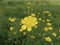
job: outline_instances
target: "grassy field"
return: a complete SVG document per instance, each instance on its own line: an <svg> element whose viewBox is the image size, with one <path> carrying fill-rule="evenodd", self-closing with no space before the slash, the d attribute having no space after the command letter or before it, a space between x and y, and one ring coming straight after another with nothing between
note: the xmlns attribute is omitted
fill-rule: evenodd
<svg viewBox="0 0 60 45"><path fill-rule="evenodd" d="M60 5L55 3L56 4L52 4L52 3L50 0L51 3L42 3L44 2L41 3L37 1L38 2L22 2L24 1L20 2L21 1L18 2L14 1L10 1L4 2L6 1L0 1L0 45L59 45L60 43ZM21 24L21 20L25 18L26 17L28 17L32 15L30 14L35 14L33 16L37 18L38 24L37 23L36 28L32 27L32 30L30 32L26 29L22 32L20 32L20 29L23 24ZM48 27L52 27L48 30L47 28L46 30L44 29L46 26ZM9 20L7 20L11 17L13 19ZM10 31L10 27L14 27L11 29ZM29 21L33 21L31 20L29 19ZM48 21L45 20L50 19ZM16 21L15 19L16 17ZM49 15L51 16L48 16ZM50 20L50 23L49 21ZM49 31L46 31L47 30Z"/></svg>

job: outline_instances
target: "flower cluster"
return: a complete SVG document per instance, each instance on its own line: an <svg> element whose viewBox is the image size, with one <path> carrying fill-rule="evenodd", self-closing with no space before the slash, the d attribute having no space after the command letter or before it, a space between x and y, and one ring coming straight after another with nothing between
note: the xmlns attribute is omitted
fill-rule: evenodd
<svg viewBox="0 0 60 45"><path fill-rule="evenodd" d="M31 14L31 16L28 16L22 19L21 22L22 26L21 27L20 32L26 30L26 28L29 33L32 29L32 27L34 27L38 24L37 17L36 19L35 14Z"/></svg>

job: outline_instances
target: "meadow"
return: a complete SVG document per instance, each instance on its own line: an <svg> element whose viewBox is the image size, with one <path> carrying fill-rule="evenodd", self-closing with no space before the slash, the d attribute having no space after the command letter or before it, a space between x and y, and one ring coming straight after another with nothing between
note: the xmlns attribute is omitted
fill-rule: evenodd
<svg viewBox="0 0 60 45"><path fill-rule="evenodd" d="M55 4L50 3L52 2L49 3L45 2L46 3L40 2L36 1L38 2L34 2L30 1L32 2L28 1L27 2L21 1L8 1L6 2L1 0L0 3L0 45L59 45L60 43L60 5L55 3Z"/></svg>

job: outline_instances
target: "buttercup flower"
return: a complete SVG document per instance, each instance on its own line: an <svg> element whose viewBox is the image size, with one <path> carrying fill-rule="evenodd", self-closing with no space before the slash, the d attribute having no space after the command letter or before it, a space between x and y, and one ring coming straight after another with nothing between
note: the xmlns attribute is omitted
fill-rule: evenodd
<svg viewBox="0 0 60 45"><path fill-rule="evenodd" d="M42 13L47 14L49 15L47 16L51 16L51 15L50 11L45 11Z"/></svg>
<svg viewBox="0 0 60 45"><path fill-rule="evenodd" d="M26 35L26 32L23 32L23 35Z"/></svg>
<svg viewBox="0 0 60 45"><path fill-rule="evenodd" d="M32 27L35 27L38 23L37 18L33 16L28 16L24 18L21 20L22 27L21 25L21 29L23 30L26 30L26 28L29 33L32 29Z"/></svg>
<svg viewBox="0 0 60 45"><path fill-rule="evenodd" d="M8 20L11 22L15 22L16 18L12 18L10 16Z"/></svg>
<svg viewBox="0 0 60 45"><path fill-rule="evenodd" d="M47 42L51 42L53 40L49 37L45 37L45 39Z"/></svg>
<svg viewBox="0 0 60 45"><path fill-rule="evenodd" d="M42 20L42 22L45 22L45 20Z"/></svg>
<svg viewBox="0 0 60 45"><path fill-rule="evenodd" d="M52 34L55 38L57 35L54 31Z"/></svg>
<svg viewBox="0 0 60 45"><path fill-rule="evenodd" d="M35 16L35 14L33 13L30 15Z"/></svg>
<svg viewBox="0 0 60 45"><path fill-rule="evenodd" d="M39 18L40 22L42 19L43 18Z"/></svg>
<svg viewBox="0 0 60 45"><path fill-rule="evenodd" d="M54 30L53 29L52 27L44 27L44 31Z"/></svg>
<svg viewBox="0 0 60 45"><path fill-rule="evenodd" d="M48 16L51 16L51 13L49 13Z"/></svg>
<svg viewBox="0 0 60 45"><path fill-rule="evenodd" d="M49 30L53 30L53 26L52 28L50 25Z"/></svg>
<svg viewBox="0 0 60 45"><path fill-rule="evenodd" d="M31 35L31 38L33 39L37 38L33 35Z"/></svg>
<svg viewBox="0 0 60 45"><path fill-rule="evenodd" d="M45 20L48 22L50 22L50 19Z"/></svg>
<svg viewBox="0 0 60 45"><path fill-rule="evenodd" d="M50 29L48 27L44 27L44 31L48 31Z"/></svg>
<svg viewBox="0 0 60 45"><path fill-rule="evenodd" d="M60 33L60 28L59 31Z"/></svg>
<svg viewBox="0 0 60 45"><path fill-rule="evenodd" d="M51 23L47 23L48 27L49 26L53 25Z"/></svg>
<svg viewBox="0 0 60 45"><path fill-rule="evenodd" d="M10 27L10 31L14 30L14 27Z"/></svg>
<svg viewBox="0 0 60 45"><path fill-rule="evenodd" d="M30 5L31 3L32 2L28 2L26 3Z"/></svg>
<svg viewBox="0 0 60 45"><path fill-rule="evenodd" d="M50 11L43 11L43 13L50 13Z"/></svg>

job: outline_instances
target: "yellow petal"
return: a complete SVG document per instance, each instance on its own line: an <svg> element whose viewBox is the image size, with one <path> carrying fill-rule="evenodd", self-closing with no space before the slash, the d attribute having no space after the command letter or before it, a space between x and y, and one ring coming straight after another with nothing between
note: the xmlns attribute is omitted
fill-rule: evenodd
<svg viewBox="0 0 60 45"><path fill-rule="evenodd" d="M10 16L8 20L11 22L15 22L16 18L12 18Z"/></svg>
<svg viewBox="0 0 60 45"><path fill-rule="evenodd" d="M21 29L18 31L23 32L23 30Z"/></svg>
<svg viewBox="0 0 60 45"><path fill-rule="evenodd" d="M26 29L28 30L27 31L29 32L33 29L30 27Z"/></svg>
<svg viewBox="0 0 60 45"><path fill-rule="evenodd" d="M26 32L23 32L23 35L26 35Z"/></svg>
<svg viewBox="0 0 60 45"><path fill-rule="evenodd" d="M52 34L55 38L57 35L54 31Z"/></svg>
<svg viewBox="0 0 60 45"><path fill-rule="evenodd" d="M40 22L42 19L43 18L39 18Z"/></svg>
<svg viewBox="0 0 60 45"><path fill-rule="evenodd" d="M48 27L44 27L44 31L48 31L49 30Z"/></svg>
<svg viewBox="0 0 60 45"><path fill-rule="evenodd" d="M50 22L50 19L45 20L48 22Z"/></svg>
<svg viewBox="0 0 60 45"><path fill-rule="evenodd" d="M10 31L14 30L14 27L10 27Z"/></svg>
<svg viewBox="0 0 60 45"><path fill-rule="evenodd" d="M51 16L51 12L50 14L47 15L50 16Z"/></svg>
<svg viewBox="0 0 60 45"><path fill-rule="evenodd" d="M21 29L24 30L26 29L26 25L22 25Z"/></svg>
<svg viewBox="0 0 60 45"><path fill-rule="evenodd" d="M35 16L35 14L33 13L30 15Z"/></svg>
<svg viewBox="0 0 60 45"><path fill-rule="evenodd" d="M51 23L47 23L48 26L51 26Z"/></svg>
<svg viewBox="0 0 60 45"><path fill-rule="evenodd" d="M51 27L49 27L49 30L53 30L53 28Z"/></svg>
<svg viewBox="0 0 60 45"><path fill-rule="evenodd" d="M45 39L47 42L51 42L53 40L49 37L45 37Z"/></svg>

